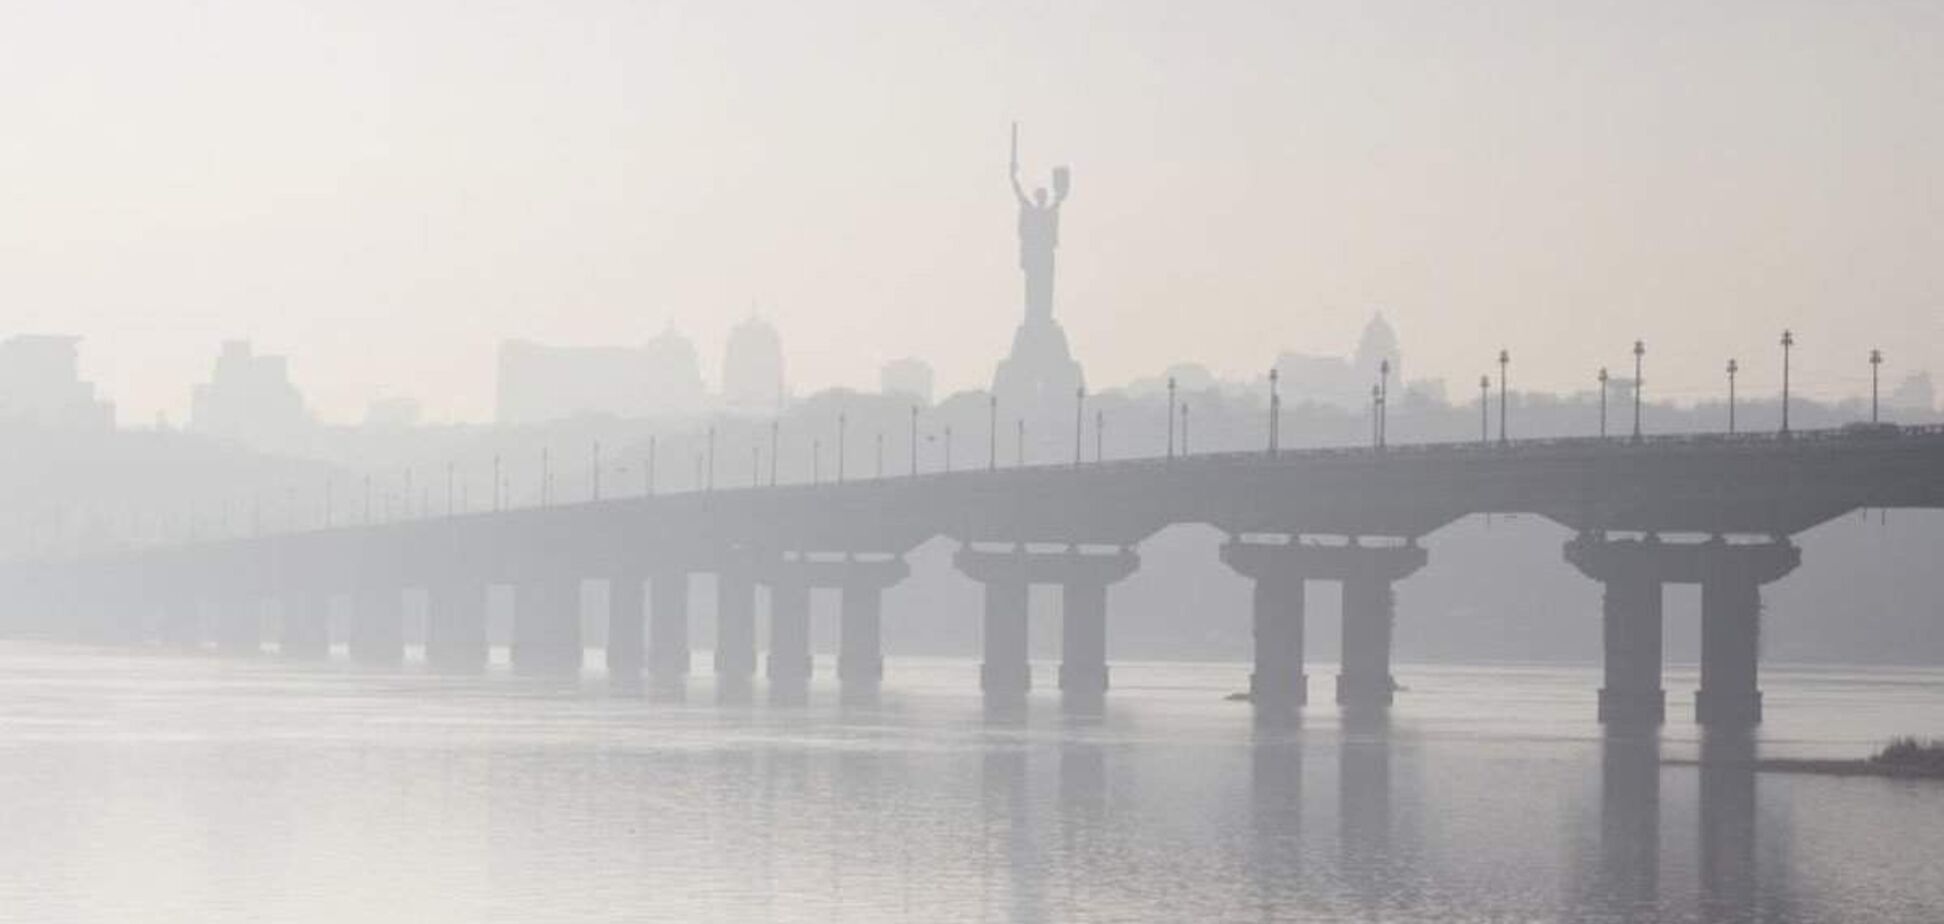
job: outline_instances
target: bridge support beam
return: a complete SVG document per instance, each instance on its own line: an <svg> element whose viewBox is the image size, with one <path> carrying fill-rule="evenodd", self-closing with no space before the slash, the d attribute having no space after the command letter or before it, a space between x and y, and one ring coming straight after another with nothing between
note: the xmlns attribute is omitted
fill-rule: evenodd
<svg viewBox="0 0 1944 924"><path fill-rule="evenodd" d="M331 639L329 625L330 597L322 592L301 590L284 594L280 601L279 654L288 658L320 660L329 657Z"/></svg>
<svg viewBox="0 0 1944 924"><path fill-rule="evenodd" d="M1304 669L1305 605L1305 580L1287 551L1293 546L1250 543L1232 540L1222 546L1220 556L1227 566L1253 581L1252 612L1254 668L1250 678L1250 701L1259 708L1282 709L1300 707L1307 703L1307 677ZM1299 560L1302 546L1295 546Z"/></svg>
<svg viewBox="0 0 1944 924"><path fill-rule="evenodd" d="M757 649L755 581L749 568L738 564L725 566L717 574L717 627L714 657L714 669L720 685L731 685L740 688L749 686L757 668Z"/></svg>
<svg viewBox="0 0 1944 924"><path fill-rule="evenodd" d="M426 660L434 670L452 673L473 673L483 671L490 659L484 607L486 589L481 585L448 580L427 587Z"/></svg>
<svg viewBox="0 0 1944 924"><path fill-rule="evenodd" d="M401 665L404 659L404 634L401 589L394 584L362 588L353 595L353 608L348 643L349 653L354 661L371 666L394 667Z"/></svg>
<svg viewBox="0 0 1944 924"><path fill-rule="evenodd" d="M1058 685L1069 702L1087 703L1099 700L1109 687L1109 669L1106 656L1106 599L1108 586L1126 577L1138 567L1138 555L1128 548L1096 553L1072 546L1056 551L1034 551L1021 544L1002 550L985 550L967 544L954 557L960 571L983 585L985 602L981 686L988 698L1001 702L1025 698L1032 686L1029 644L1029 588L1034 584L1054 584L1062 587L1062 657Z"/></svg>
<svg viewBox="0 0 1944 924"><path fill-rule="evenodd" d="M1658 542L1615 541L1584 537L1569 543L1565 556L1578 570L1603 584L1602 621L1604 676L1598 699L1599 721L1619 725L1659 725L1665 718L1665 696L1662 684L1664 642L1662 584L1669 571L1660 559L1666 546Z"/></svg>
<svg viewBox="0 0 1944 924"><path fill-rule="evenodd" d="M647 592L645 579L640 574L622 574L610 578L608 585L608 623L605 652L605 662L610 679L625 681L637 680L643 668L646 651L646 612Z"/></svg>
<svg viewBox="0 0 1944 924"><path fill-rule="evenodd" d="M1699 584L1702 588L1702 682L1695 698L1695 720L1707 726L1748 726L1761 721L1761 697L1757 682L1759 638L1760 586L1784 576L1800 563L1800 550L1784 540L1732 544L1718 537L1701 543L1664 542L1654 535L1639 539L1611 539L1589 534L1568 542L1565 556L1584 573L1605 584L1603 611L1606 682L1600 693L1600 719L1611 723L1654 724L1664 719L1664 693L1661 687L1663 640L1661 593L1665 583Z"/></svg>
<svg viewBox="0 0 1944 924"><path fill-rule="evenodd" d="M581 670L583 658L580 611L580 582L576 579L555 578L525 582L516 586L511 661L516 672L540 675L575 675Z"/></svg>
<svg viewBox="0 0 1944 924"><path fill-rule="evenodd" d="M690 669L691 655L689 625L689 576L686 571L672 570L655 574L650 581L651 596L648 667L650 674L662 680L671 681L688 676Z"/></svg>
<svg viewBox="0 0 1944 924"><path fill-rule="evenodd" d="M767 658L767 675L774 693L787 697L805 692L813 672L810 631L810 588L799 575L783 573L770 577L770 643Z"/></svg>
<svg viewBox="0 0 1944 924"><path fill-rule="evenodd" d="M909 573L908 565L899 557L868 559L849 556L835 566L840 569L840 633L837 671L840 683L847 694L871 694L877 691L883 676L882 633L882 596L885 589L903 580Z"/></svg>

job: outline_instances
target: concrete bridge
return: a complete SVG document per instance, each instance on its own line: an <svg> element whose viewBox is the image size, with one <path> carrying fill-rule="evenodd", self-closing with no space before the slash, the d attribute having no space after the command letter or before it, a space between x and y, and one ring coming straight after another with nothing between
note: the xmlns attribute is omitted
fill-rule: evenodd
<svg viewBox="0 0 1944 924"><path fill-rule="evenodd" d="M0 627L10 634L261 650L263 601L278 600L278 650L293 657L324 657L331 649L329 601L340 594L352 601L346 648L358 662L400 664L406 648L402 596L409 587L427 593L426 659L441 670L480 670L488 661L485 596L493 584L515 588L511 661L520 672L577 674L584 658L579 595L585 579L610 582L606 666L618 678L679 678L690 672L689 575L717 575L715 671L725 688L749 686L761 667L774 693L801 691L810 680L809 590L820 587L842 593L838 676L845 691L872 691L882 678L882 591L907 576L903 555L937 535L960 542L955 565L984 588L982 688L995 702L1022 699L1034 683L1027 654L1028 586L1039 583L1063 588L1061 691L1083 701L1109 688L1107 588L1138 569L1137 543L1170 524L1203 523L1227 532L1222 561L1254 582L1252 699L1260 709L1293 709L1308 701L1302 620L1308 581L1342 584L1342 663L1334 698L1348 708L1389 705L1393 583L1427 563L1419 538L1471 513L1520 513L1548 517L1575 531L1563 559L1604 586L1605 683L1598 696L1602 720L1637 723L1663 720L1661 584L1702 585L1702 671L1695 718L1709 725L1746 725L1762 717L1757 671L1761 589L1800 564L1792 535L1858 508L1944 508L1944 428L1881 427L1766 435L1556 440L1201 455L1119 462L1028 467L620 499L189 544L74 560L15 562L0 572ZM756 588L769 588L769 652L758 663Z"/></svg>

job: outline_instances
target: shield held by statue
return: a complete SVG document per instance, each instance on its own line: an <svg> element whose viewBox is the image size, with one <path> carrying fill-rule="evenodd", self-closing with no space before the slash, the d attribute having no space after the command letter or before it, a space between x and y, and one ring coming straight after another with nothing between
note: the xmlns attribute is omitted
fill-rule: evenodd
<svg viewBox="0 0 1944 924"><path fill-rule="evenodd" d="M1070 189L1070 173L1067 166L1061 165L1052 169L1052 185L1056 196L1062 198L1066 197Z"/></svg>

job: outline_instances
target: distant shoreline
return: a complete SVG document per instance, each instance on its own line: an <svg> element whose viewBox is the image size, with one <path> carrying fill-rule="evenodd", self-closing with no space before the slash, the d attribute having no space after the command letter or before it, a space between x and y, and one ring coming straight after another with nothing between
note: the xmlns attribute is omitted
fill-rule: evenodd
<svg viewBox="0 0 1944 924"><path fill-rule="evenodd" d="M1746 767L1759 771L1845 777L1875 777L1882 778L1944 780L1944 772L1922 768L1878 762L1867 759L1763 759L1747 763L1735 763L1727 766ZM1692 759L1664 759L1662 765L1695 767L1710 766L1701 761Z"/></svg>

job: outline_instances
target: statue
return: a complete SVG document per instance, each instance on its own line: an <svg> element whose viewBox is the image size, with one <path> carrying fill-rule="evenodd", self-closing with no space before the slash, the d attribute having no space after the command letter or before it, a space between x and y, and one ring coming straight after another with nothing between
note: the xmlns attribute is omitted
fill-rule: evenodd
<svg viewBox="0 0 1944 924"><path fill-rule="evenodd" d="M1020 249L1019 263L1024 277L1027 324L1032 325L1051 321L1059 215L1059 211L1070 190L1070 176L1066 166L1055 167L1052 174L1053 196L1049 203L1046 188L1036 188L1029 200L1020 183L1017 136L1017 122L1013 125L1010 171L1011 184L1019 210L1017 223Z"/></svg>
<svg viewBox="0 0 1944 924"><path fill-rule="evenodd" d="M1011 183L1018 207L1019 265L1024 279L1025 315L1014 336L1011 352L995 369L993 394L1007 415L1023 419L1043 416L1064 421L1072 418L1074 395L1084 383L1082 370L1070 353L1064 332L1053 316L1053 299L1060 210L1071 189L1068 169L1062 165L1053 169L1051 196L1045 188L1034 189L1030 197L1020 183L1017 123L1012 130Z"/></svg>

